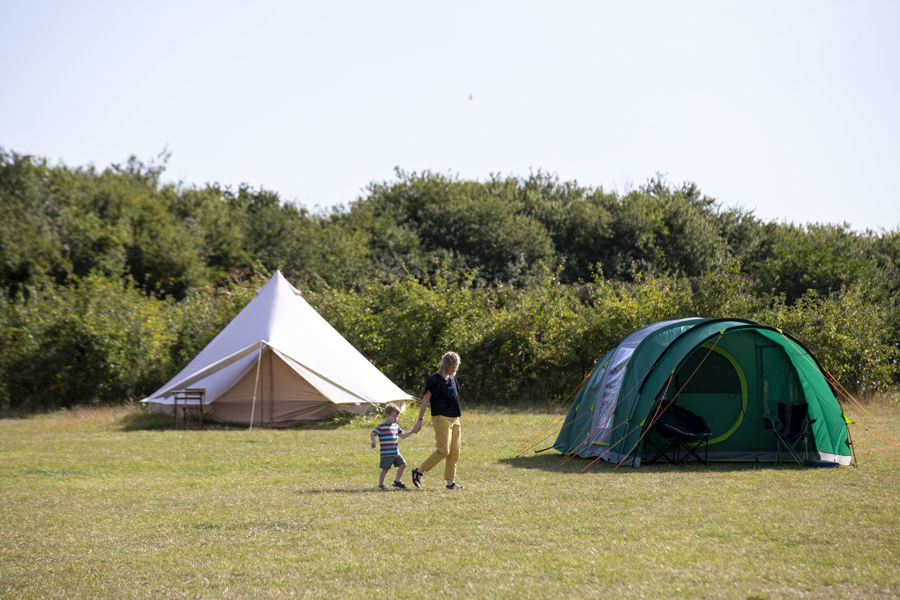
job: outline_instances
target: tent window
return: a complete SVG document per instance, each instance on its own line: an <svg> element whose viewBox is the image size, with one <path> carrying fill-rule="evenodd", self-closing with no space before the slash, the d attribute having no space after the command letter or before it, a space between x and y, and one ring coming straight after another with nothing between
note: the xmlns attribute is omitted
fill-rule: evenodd
<svg viewBox="0 0 900 600"><path fill-rule="evenodd" d="M741 393L740 377L729 360L717 352L711 351L706 347L701 346L694 350L686 359L677 372L674 379L675 389L688 393Z"/></svg>

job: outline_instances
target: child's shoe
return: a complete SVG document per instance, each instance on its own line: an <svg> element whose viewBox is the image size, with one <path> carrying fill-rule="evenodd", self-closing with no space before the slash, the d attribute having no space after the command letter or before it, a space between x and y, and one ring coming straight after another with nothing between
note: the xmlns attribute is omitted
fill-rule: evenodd
<svg viewBox="0 0 900 600"><path fill-rule="evenodd" d="M400 481L399 480L395 480L392 485L397 488L403 489L407 489L407 486Z"/></svg>
<svg viewBox="0 0 900 600"><path fill-rule="evenodd" d="M378 487L378 489L383 490L388 490L388 488L387 486L383 484L379 484Z"/></svg>

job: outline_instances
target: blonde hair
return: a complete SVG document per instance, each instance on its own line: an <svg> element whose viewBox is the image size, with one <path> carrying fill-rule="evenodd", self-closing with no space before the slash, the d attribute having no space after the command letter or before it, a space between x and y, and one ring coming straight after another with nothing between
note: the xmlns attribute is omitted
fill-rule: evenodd
<svg viewBox="0 0 900 600"><path fill-rule="evenodd" d="M439 370L442 376L446 377L450 376L451 372L458 368L461 363L461 359L457 353L451 351L445 353L442 357L440 363Z"/></svg>
<svg viewBox="0 0 900 600"><path fill-rule="evenodd" d="M400 415L400 410L398 406L392 402L390 402L384 406L384 411L385 415L391 415L395 414Z"/></svg>

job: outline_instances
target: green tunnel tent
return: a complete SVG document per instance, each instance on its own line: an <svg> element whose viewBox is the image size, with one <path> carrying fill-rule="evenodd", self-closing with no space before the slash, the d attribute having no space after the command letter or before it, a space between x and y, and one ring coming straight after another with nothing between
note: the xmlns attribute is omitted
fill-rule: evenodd
<svg viewBox="0 0 900 600"><path fill-rule="evenodd" d="M777 405L807 403L812 424L808 448L810 460L846 465L852 462L846 419L818 361L797 339L777 329L742 319L689 318L655 323L632 332L598 362L573 401L553 448L564 454L603 458L607 461L635 466L652 458L660 434L653 429L654 417L673 402L706 420L711 431L707 449L709 461L775 461L777 456L776 437L764 420L777 418Z"/></svg>

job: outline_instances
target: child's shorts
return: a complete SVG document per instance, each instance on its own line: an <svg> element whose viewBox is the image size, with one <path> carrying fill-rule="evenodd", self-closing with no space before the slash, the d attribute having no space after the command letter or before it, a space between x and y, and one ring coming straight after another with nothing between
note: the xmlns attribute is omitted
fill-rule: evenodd
<svg viewBox="0 0 900 600"><path fill-rule="evenodd" d="M389 455L381 456L380 461L380 468L384 470L385 469L389 469L393 466L399 467L406 464L406 462L402 455L398 453L399 454L393 455Z"/></svg>

